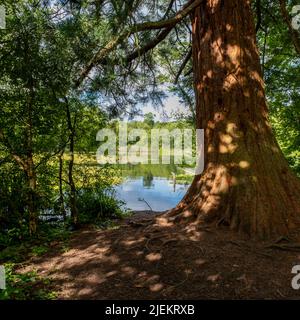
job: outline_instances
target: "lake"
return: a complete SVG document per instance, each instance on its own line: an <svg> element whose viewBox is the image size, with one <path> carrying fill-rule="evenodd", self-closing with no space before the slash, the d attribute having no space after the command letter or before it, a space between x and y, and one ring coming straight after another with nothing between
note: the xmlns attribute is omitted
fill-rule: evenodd
<svg viewBox="0 0 300 320"><path fill-rule="evenodd" d="M150 210L157 211L164 211L175 207L185 194L189 186L189 179L178 180L178 178L182 177L182 169L170 165L170 166L152 165L140 165L130 167L122 171L123 179L122 183L115 187L117 198L125 202L125 207L134 211Z"/></svg>

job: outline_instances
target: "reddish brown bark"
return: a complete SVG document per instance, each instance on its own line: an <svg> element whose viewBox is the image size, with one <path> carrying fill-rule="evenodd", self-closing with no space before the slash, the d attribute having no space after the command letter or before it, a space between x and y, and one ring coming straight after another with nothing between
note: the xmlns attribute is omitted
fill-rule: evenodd
<svg viewBox="0 0 300 320"><path fill-rule="evenodd" d="M249 0L207 0L193 12L192 18L193 40L192 38L193 56L194 82L196 97L196 106L197 128L205 128L205 169L202 175L196 176L188 192L179 205L168 214L177 218L187 217L193 219L225 224L236 230L243 231L253 236L264 238L288 233L291 229L299 225L300 209L300 182L290 170L272 132L269 121L258 51L255 41L255 28Z"/></svg>

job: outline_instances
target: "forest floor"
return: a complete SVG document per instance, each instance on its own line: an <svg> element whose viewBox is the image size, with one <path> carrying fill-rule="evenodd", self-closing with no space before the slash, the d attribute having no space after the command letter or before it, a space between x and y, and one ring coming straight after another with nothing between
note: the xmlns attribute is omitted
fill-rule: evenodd
<svg viewBox="0 0 300 320"><path fill-rule="evenodd" d="M63 252L58 244L54 243L49 252L39 257L34 257L22 267L21 272L36 270L39 275L52 278L52 287L58 294L58 299L300 299L300 292L291 288L291 281L294 275L290 272L293 266L300 263L300 252L283 239L275 243L257 242L222 228L214 229L204 227L197 230L188 226L170 224L155 214L144 212L118 222L118 227L106 230L101 230L90 227L74 232L67 249ZM147 219L155 220L157 224L149 226Z"/></svg>

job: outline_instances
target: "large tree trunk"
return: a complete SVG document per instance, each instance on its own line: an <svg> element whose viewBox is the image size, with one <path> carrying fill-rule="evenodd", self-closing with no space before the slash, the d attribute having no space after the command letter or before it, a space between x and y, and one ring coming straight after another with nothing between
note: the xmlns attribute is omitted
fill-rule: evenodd
<svg viewBox="0 0 300 320"><path fill-rule="evenodd" d="M197 222L204 221L227 225L234 229L262 238L285 234L300 224L300 182L290 170L272 132L269 121L258 51L256 44L254 23L249 0L207 0L191 14L193 35L192 41L193 53L194 85L196 96L196 106L197 128L205 128L205 171L196 177L184 198L169 215L178 218L196 219Z"/></svg>

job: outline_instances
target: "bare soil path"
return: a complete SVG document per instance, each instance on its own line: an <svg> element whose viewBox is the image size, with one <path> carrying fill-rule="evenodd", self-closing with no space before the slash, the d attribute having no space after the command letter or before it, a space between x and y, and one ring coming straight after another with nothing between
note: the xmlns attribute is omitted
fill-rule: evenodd
<svg viewBox="0 0 300 320"><path fill-rule="evenodd" d="M110 230L97 230L89 228L75 232L69 244L69 250L62 252L61 248L55 246L45 255L33 259L24 267L24 271L35 269L39 274L52 278L54 288L59 294L58 299L300 299L300 292L291 288L292 277L291 270L295 264L300 264L300 250L296 247L291 247L280 238L273 248L269 243L251 241L245 237L224 229L217 229L206 227L200 229L192 226L182 226L174 225L154 214L140 213L121 221L118 228ZM156 221L155 225L149 225L149 217Z"/></svg>

